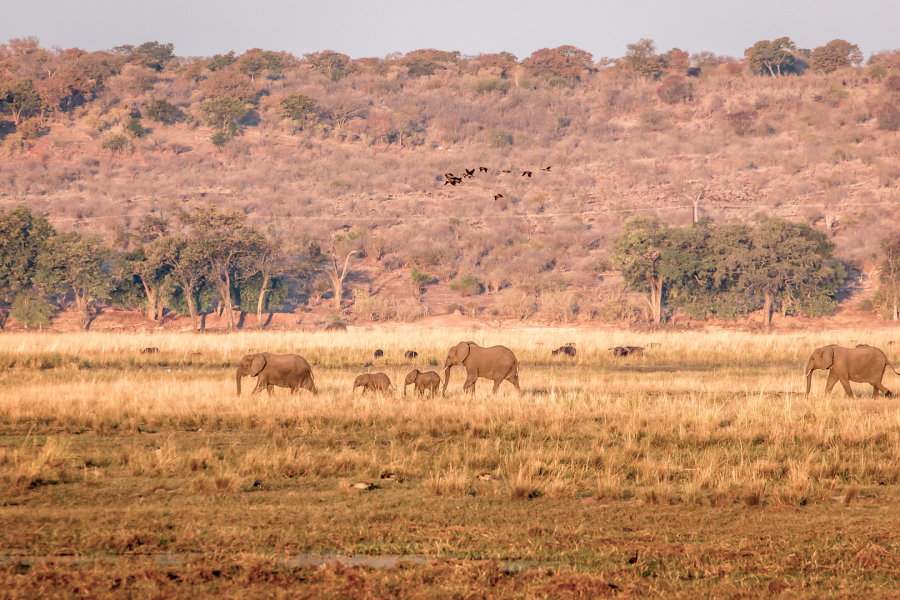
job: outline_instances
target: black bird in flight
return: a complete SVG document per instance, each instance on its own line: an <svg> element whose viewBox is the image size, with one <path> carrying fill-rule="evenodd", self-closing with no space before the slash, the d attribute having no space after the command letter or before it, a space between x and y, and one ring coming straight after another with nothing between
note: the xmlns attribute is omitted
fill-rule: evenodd
<svg viewBox="0 0 900 600"><path fill-rule="evenodd" d="M495 201L496 201L501 198L503 198L503 195L500 193L498 193L493 195Z"/></svg>
<svg viewBox="0 0 900 600"><path fill-rule="evenodd" d="M468 169L463 169L465 170L465 174L464 177L470 178L475 176L474 175L475 170L474 168L470 170Z"/></svg>
<svg viewBox="0 0 900 600"><path fill-rule="evenodd" d="M523 171L522 174L522 176L526 176L530 178L532 176L532 172L530 171Z"/></svg>
<svg viewBox="0 0 900 600"><path fill-rule="evenodd" d="M488 172L488 169L489 168L481 166L483 167L479 167L479 171L482 172Z"/></svg>
<svg viewBox="0 0 900 600"><path fill-rule="evenodd" d="M551 166L546 166L548 167L541 168L541 171L550 172L551 170Z"/></svg>
<svg viewBox="0 0 900 600"><path fill-rule="evenodd" d="M502 170L499 172L504 173L508 174L511 173L511 170L507 170L509 169L505 170Z"/></svg>

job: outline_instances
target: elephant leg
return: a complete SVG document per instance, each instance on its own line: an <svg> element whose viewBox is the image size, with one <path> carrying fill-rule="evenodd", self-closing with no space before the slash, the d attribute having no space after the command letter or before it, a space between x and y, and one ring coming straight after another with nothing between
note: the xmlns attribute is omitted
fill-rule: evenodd
<svg viewBox="0 0 900 600"><path fill-rule="evenodd" d="M508 378L508 381L512 384L519 395L521 395L521 390L519 384L518 376L517 374L512 377Z"/></svg>
<svg viewBox="0 0 900 600"><path fill-rule="evenodd" d="M829 374L826 385L825 391L825 395L829 394L839 379L837 374L833 371L829 369Z"/></svg>
<svg viewBox="0 0 900 600"><path fill-rule="evenodd" d="M257 382L257 386L253 390L252 394L256 394L261 393L265 388L266 390L267 383L263 378L259 378Z"/></svg>
<svg viewBox="0 0 900 600"><path fill-rule="evenodd" d="M267 394L271 397L274 393L274 389L276 387L272 384L268 384L266 387Z"/></svg>
<svg viewBox="0 0 900 600"><path fill-rule="evenodd" d="M472 371L467 371L467 378L464 384L464 391L468 392L475 393L475 383L478 377L477 373Z"/></svg>
<svg viewBox="0 0 900 600"><path fill-rule="evenodd" d="M850 385L849 379L845 378L840 378L840 382L845 391L847 396L853 398L855 397Z"/></svg>
<svg viewBox="0 0 900 600"><path fill-rule="evenodd" d="M494 383L493 388L491 393L494 394L499 390L500 384L503 380L501 379L499 380L494 380Z"/></svg>
<svg viewBox="0 0 900 600"><path fill-rule="evenodd" d="M880 382L871 382L874 388L873 393L873 398L877 398L879 390L887 397L890 397L893 393L888 389Z"/></svg>

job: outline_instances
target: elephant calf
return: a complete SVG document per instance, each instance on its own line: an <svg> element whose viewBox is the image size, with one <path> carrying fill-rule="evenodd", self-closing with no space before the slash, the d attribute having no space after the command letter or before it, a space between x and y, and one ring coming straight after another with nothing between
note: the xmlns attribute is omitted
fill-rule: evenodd
<svg viewBox="0 0 900 600"><path fill-rule="evenodd" d="M407 386L414 384L416 394L423 394L427 389L431 391L433 397L439 388L441 383L440 375L433 371L421 372L417 369L410 372L405 378L403 394L405 397Z"/></svg>
<svg viewBox="0 0 900 600"><path fill-rule="evenodd" d="M384 373L375 373L373 374L366 374L360 375L355 379L352 391L353 393L358 386L363 388L363 394L368 391L388 393L390 388L393 387L389 377Z"/></svg>
<svg viewBox="0 0 900 600"><path fill-rule="evenodd" d="M265 389L270 396L276 387L290 388L292 394L299 389L305 389L314 394L317 393L310 366L304 358L298 355L278 355L266 353L244 355L238 367L236 375L237 395L241 395L241 379L245 376L258 377L257 385L253 392L258 393Z"/></svg>
<svg viewBox="0 0 900 600"><path fill-rule="evenodd" d="M826 396L839 380L848 397L854 397L849 382L868 383L873 386L873 398L877 398L879 391L889 398L893 393L881 383L886 368L890 367L896 374L900 374L888 360L884 352L877 348L865 345L857 348L846 348L834 345L830 345L815 349L807 362L805 374L807 380L806 395L810 392L812 374L814 370L828 370L829 374L825 390Z"/></svg>

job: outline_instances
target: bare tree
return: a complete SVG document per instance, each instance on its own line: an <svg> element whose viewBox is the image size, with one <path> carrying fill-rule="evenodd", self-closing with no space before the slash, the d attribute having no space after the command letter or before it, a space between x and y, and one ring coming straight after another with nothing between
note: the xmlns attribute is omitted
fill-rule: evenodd
<svg viewBox="0 0 900 600"><path fill-rule="evenodd" d="M352 251L347 254L344 262L343 269L339 268L338 254L336 249L332 248L331 256L329 258L330 264L326 264L324 268L316 269L316 271L325 273L331 280L334 294L335 309L339 314L342 309L342 301L343 283L349 273L349 261L351 256L358 251Z"/></svg>
<svg viewBox="0 0 900 600"><path fill-rule="evenodd" d="M693 195L686 195L687 198L691 200L693 207L693 223L699 223L699 204L702 197L705 192L708 191L712 184L709 184L704 188L697 193L696 198L693 197Z"/></svg>

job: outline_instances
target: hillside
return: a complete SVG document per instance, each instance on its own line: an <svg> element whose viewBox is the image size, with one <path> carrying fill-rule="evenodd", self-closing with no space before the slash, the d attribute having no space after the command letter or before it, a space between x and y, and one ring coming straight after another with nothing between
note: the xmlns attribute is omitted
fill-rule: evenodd
<svg viewBox="0 0 900 600"><path fill-rule="evenodd" d="M29 79L45 99L54 77L70 76L57 103L43 101L16 118L9 106L0 125L0 211L22 205L47 218L57 230L96 233L120 251L134 246L127 234L148 215L175 221L179 212L210 204L246 210L253 226L287 241L298 253L315 243L328 248L337 234L354 240L359 259L346 289L412 299L407 273L414 265L437 277L425 290L424 303L434 313L451 304L495 320L508 317L498 290L560 288L592 302L624 292L610 265L611 242L628 216L655 215L672 225L690 225L697 198L700 214L721 222L754 222L761 213L810 224L829 235L850 276L841 300L852 304L873 293L881 241L900 224L900 139L900 73L893 53L864 66L804 71L775 78L753 73L749 62L694 57L693 64L661 59L659 70L645 77L625 58L612 65L583 60L568 70L498 55L472 57L429 51L378 59L342 62L327 53L298 58L255 50L242 57L203 59L168 57L156 65L134 49L107 53L51 52L15 39L0 52L0 82L7 86ZM603 320L596 310L577 310L570 316L539 303L537 317L549 322ZM326 300L310 302L303 282L292 283L295 312L328 313ZM484 292L468 298L451 292L446 283L465 273L476 275ZM210 103L230 97L241 107L233 121L215 116ZM462 174L476 168L475 176L455 186L445 185L444 173ZM175 109L167 118L153 120L151 107L163 100ZM298 114L285 98L310 100ZM270 60L254 72L247 56ZM633 319L640 318L641 302L632 296Z"/></svg>

